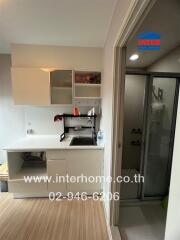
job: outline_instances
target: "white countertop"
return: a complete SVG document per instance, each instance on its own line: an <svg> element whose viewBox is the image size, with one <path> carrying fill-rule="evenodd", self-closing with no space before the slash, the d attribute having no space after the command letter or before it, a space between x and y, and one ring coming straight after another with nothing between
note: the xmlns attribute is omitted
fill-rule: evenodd
<svg viewBox="0 0 180 240"><path fill-rule="evenodd" d="M92 146L70 146L70 143L73 136L66 137L61 143L60 140L60 136L58 135L31 135L20 139L16 141L12 144L8 146L3 148L4 150L11 151L16 151L23 150L21 151L38 150L53 150L64 149L103 149L103 147L102 145Z"/></svg>

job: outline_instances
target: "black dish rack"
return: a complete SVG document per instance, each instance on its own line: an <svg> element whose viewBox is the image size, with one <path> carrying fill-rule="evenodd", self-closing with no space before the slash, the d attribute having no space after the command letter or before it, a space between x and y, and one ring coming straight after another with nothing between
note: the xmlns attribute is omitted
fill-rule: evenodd
<svg viewBox="0 0 180 240"><path fill-rule="evenodd" d="M93 124L92 128L91 126L83 126L80 128L85 129L93 129L94 133L94 137L96 138L96 120L97 116L96 114L94 115L81 114L81 115L66 114L62 114L60 115L56 115L54 118L55 123L57 121L63 121L64 129L63 133L60 136L60 141L61 143L64 139L66 135L66 133L69 133L69 129L74 129L77 127L75 126L66 126L66 119L69 118L86 118L93 119Z"/></svg>

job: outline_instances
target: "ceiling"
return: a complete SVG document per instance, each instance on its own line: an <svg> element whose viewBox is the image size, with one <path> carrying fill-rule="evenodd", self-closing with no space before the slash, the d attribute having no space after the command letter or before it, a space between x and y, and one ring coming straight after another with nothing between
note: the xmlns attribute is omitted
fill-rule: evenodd
<svg viewBox="0 0 180 240"><path fill-rule="evenodd" d="M98 47L103 47L111 20L115 4L117 0L0 0L0 53L6 53L10 52L10 44L13 43L33 44L52 45Z"/></svg>
<svg viewBox="0 0 180 240"><path fill-rule="evenodd" d="M149 66L156 61L162 57L180 44L180 0L157 0L157 3L153 7L137 31L132 35L127 44L127 66L133 68L144 68ZM138 37L137 39L137 35L144 32L155 32L160 33L161 37L161 47L160 51L142 51L140 53L137 49L138 41ZM133 62L128 59L133 53L138 53L140 57L138 60Z"/></svg>

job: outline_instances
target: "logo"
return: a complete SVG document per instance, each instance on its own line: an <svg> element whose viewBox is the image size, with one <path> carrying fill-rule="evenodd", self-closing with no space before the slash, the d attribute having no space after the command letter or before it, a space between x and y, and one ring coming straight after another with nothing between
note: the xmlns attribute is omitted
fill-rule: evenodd
<svg viewBox="0 0 180 240"><path fill-rule="evenodd" d="M160 34L153 32L145 32L138 35L138 50L143 51L156 51L160 50L160 45L161 43L160 38Z"/></svg>

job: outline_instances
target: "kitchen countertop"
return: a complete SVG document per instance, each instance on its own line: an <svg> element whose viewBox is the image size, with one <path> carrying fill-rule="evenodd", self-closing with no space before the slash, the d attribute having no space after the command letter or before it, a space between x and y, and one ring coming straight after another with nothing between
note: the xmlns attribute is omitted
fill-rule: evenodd
<svg viewBox="0 0 180 240"><path fill-rule="evenodd" d="M20 139L16 141L12 144L8 146L3 148L3 150L10 151L19 151L19 150L23 151L42 150L51 150L70 149L101 149L105 148L101 145L93 146L70 146L70 143L73 137L73 136L66 137L61 143L60 140L60 136L58 135L32 135Z"/></svg>

